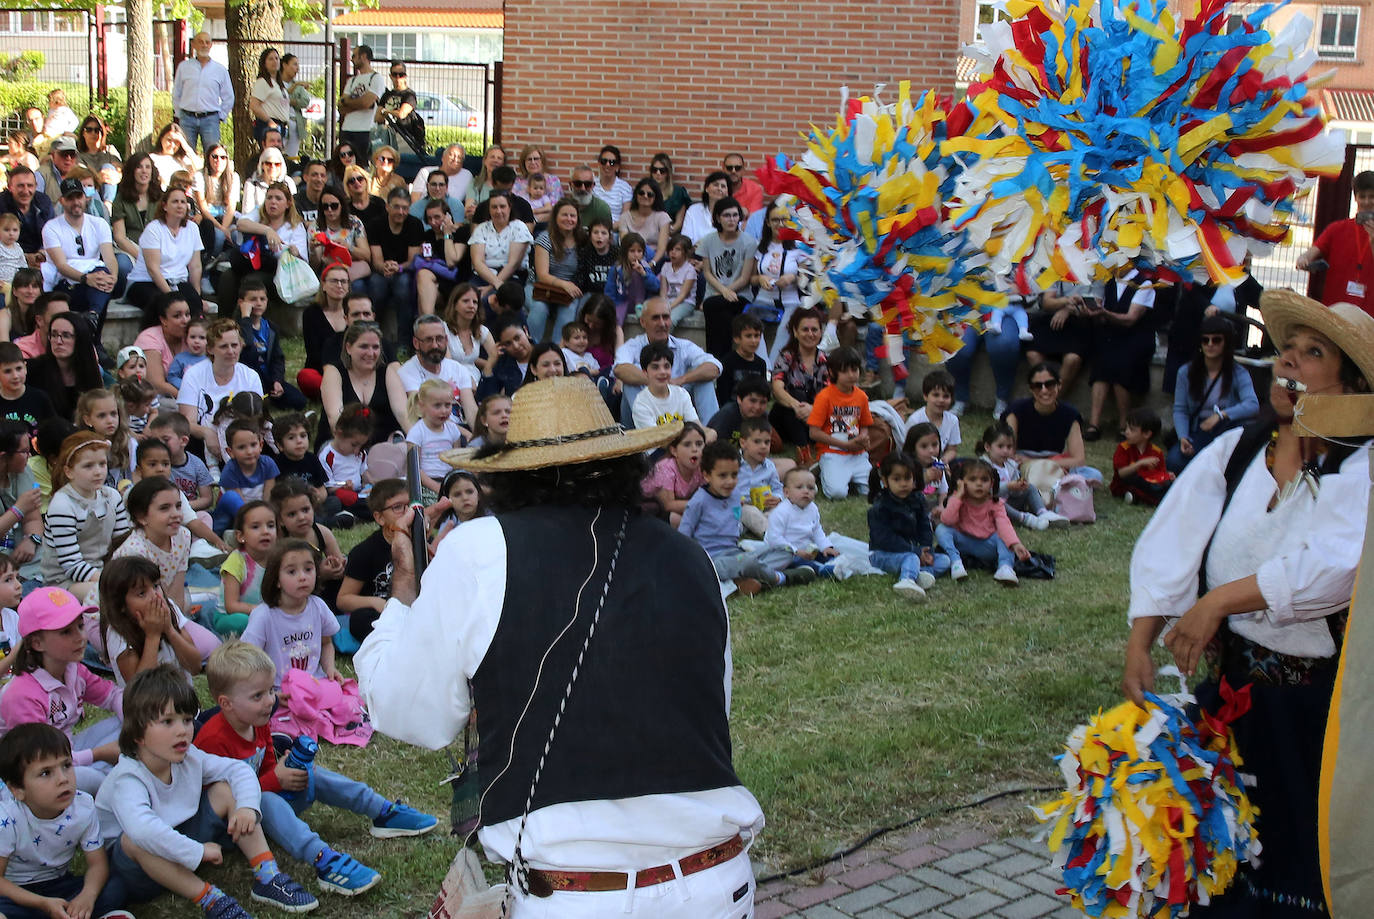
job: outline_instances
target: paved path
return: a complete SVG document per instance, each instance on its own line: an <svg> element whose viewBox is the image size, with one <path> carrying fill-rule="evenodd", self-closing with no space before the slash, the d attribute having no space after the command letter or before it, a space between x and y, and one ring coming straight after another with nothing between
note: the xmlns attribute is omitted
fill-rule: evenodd
<svg viewBox="0 0 1374 919"><path fill-rule="evenodd" d="M887 836L838 862L825 866L820 884L814 875L769 882L758 889L756 919L790 916L799 919L896 919L900 917L926 917L930 919L1082 919L1083 914L1069 907L1067 898L1054 895L1059 883L1049 869L1049 853L1044 843L1018 837L997 841L980 832L937 831L918 830Z"/></svg>

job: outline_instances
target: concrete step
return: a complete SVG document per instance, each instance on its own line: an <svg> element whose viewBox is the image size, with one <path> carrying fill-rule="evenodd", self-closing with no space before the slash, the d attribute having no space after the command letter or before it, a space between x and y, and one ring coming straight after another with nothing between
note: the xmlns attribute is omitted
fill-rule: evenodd
<svg viewBox="0 0 1374 919"><path fill-rule="evenodd" d="M143 315L142 310L124 300L111 301L108 307L102 333L102 340L107 352L113 356L120 348L133 343L143 326ZM217 306L213 301L204 300L205 313L212 318L217 314Z"/></svg>

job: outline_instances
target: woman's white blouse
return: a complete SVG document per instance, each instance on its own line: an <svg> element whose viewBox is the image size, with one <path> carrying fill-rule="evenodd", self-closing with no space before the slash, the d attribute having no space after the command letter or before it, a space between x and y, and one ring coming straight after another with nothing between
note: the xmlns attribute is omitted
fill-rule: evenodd
<svg viewBox="0 0 1374 919"><path fill-rule="evenodd" d="M1371 478L1369 450L1357 450L1334 472L1322 476L1316 494L1303 485L1270 512L1267 507L1278 489L1261 450L1242 477L1223 518L1219 519L1225 496L1224 470L1243 430L1225 432L1195 457L1172 487L1139 538L1132 555L1129 618L1182 616L1197 600L1198 575L1204 548L1215 530L1207 565L1207 583L1213 587L1255 574L1266 609L1228 617L1231 631L1274 651L1301 657L1330 657L1336 650L1324 618L1349 606L1364 538Z"/></svg>

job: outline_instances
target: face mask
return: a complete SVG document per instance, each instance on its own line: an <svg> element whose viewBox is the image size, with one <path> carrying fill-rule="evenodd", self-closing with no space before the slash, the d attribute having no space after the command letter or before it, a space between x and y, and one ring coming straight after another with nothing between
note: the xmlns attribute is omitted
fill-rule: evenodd
<svg viewBox="0 0 1374 919"><path fill-rule="evenodd" d="M97 189L93 186L84 186L85 197L93 199L97 197Z"/></svg>

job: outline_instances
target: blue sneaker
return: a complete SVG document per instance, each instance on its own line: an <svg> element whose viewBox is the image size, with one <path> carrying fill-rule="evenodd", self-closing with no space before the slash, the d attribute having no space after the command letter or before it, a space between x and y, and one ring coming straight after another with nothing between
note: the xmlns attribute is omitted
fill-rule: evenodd
<svg viewBox="0 0 1374 919"><path fill-rule="evenodd" d="M243 908L232 896L224 895L214 902L209 909L205 911L206 919L253 919L252 915Z"/></svg>
<svg viewBox="0 0 1374 919"><path fill-rule="evenodd" d="M251 896L253 900L269 904L289 913L306 913L319 907L319 901L311 894L284 872L280 872L265 883L254 881L251 888Z"/></svg>
<svg viewBox="0 0 1374 919"><path fill-rule="evenodd" d="M380 882L381 876L378 872L362 864L351 856L341 853L337 853L316 868L318 881L323 889L347 897L356 896L370 889Z"/></svg>
<svg viewBox="0 0 1374 919"><path fill-rule="evenodd" d="M375 819L370 829L371 835L377 838L392 838L424 835L434 829L438 821L436 817L422 813L403 804L399 800L394 802Z"/></svg>

